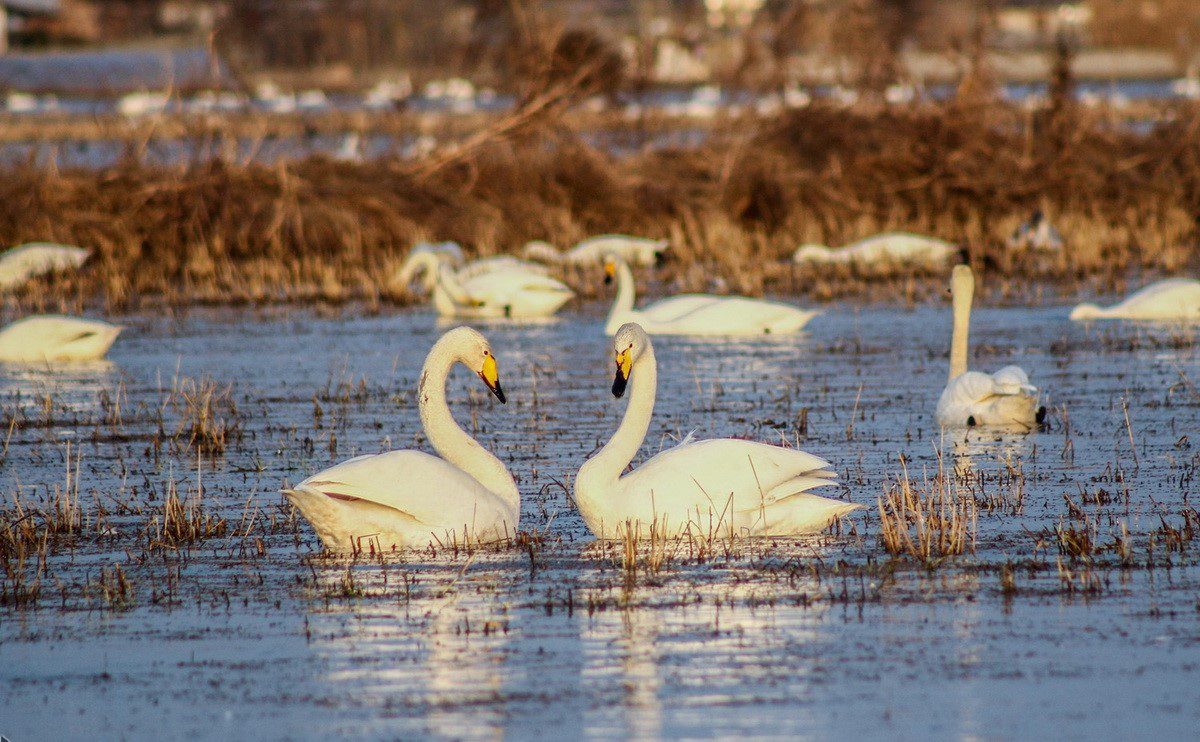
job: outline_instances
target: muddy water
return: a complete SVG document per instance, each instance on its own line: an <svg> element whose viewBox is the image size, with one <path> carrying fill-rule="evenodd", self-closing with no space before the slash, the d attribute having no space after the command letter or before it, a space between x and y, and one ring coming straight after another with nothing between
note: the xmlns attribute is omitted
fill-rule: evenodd
<svg viewBox="0 0 1200 742"><path fill-rule="evenodd" d="M42 505L71 478L86 515L81 534L54 540L33 606L0 606L0 733L18 739L76 736L293 738L351 734L472 738L553 734L595 737L705 735L1080 737L1185 736L1200 728L1200 576L1193 543L1171 551L1163 524L1182 530L1200 466L1200 358L1194 329L1068 323L1065 308L982 308L973 316L973 366L988 370L1019 361L1046 395L1051 424L1032 436L939 436L931 414L946 375L947 309L830 306L803 337L718 342L659 338L660 388L657 412L642 458L688 433L791 442L834 463L844 487L829 494L867 505L836 534L804 541L718 546L710 559L676 548L660 569L627 574L616 551L591 542L562 485L616 426L623 405L609 396L610 366L598 306L587 306L545 325L486 325L511 402L498 406L469 372L455 374L449 392L456 416L510 465L525 497L521 524L531 544L506 550L341 560L324 557L307 524L295 521L276 490L338 459L421 442L412 392L421 361L440 330L427 313L325 316L299 310L195 312L170 319L134 315L106 364L60 370L0 369L5 445L0 491L5 507ZM975 552L927 566L889 554L880 544L876 499L905 468L918 486L942 461L981 481ZM147 526L170 486L227 521L226 530L191 547L148 548ZM187 401L215 383L216 417L226 426L225 451L195 451ZM1061 554L1054 528L1086 530L1104 548L1087 558ZM100 586L118 563L127 579L126 592L113 599Z"/></svg>

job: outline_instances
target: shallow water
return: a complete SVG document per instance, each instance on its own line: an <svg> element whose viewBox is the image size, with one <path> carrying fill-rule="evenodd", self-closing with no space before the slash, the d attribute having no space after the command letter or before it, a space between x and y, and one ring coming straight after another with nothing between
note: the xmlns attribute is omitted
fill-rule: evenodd
<svg viewBox="0 0 1200 742"><path fill-rule="evenodd" d="M0 368L5 450L0 476L1 502L38 503L66 485L68 441L87 518L84 535L55 542L34 607L0 606L0 733L15 739L92 735L305 737L350 734L471 738L560 733L592 737L705 735L1078 737L1191 736L1200 725L1200 574L1191 545L1168 552L1161 522L1181 527L1200 463L1200 366L1194 329L1069 323L1066 308L978 308L972 319L973 366L989 370L1018 361L1046 395L1051 424L1030 436L938 436L931 414L946 375L949 309L829 306L802 337L727 341L657 338L661 385L656 415L641 459L688 432L794 443L833 462L845 488L824 493L867 505L835 534L811 540L733 544L710 560L676 551L661 570L626 575L617 552L592 542L560 485L615 428L623 405L608 394L612 371L598 306L588 305L546 325L481 325L496 350L509 405L494 404L472 374L456 372L449 389L454 413L511 466L525 498L521 524L534 546L466 553L449 551L353 561L324 558L306 523L291 521L277 491L336 459L420 442L412 389L438 325L423 311L374 316L318 314L307 310L199 310L173 318L133 316L106 364L59 370ZM939 457L983 479L975 551L931 568L890 556L880 544L876 499L904 465L917 482L936 471ZM204 504L228 520L228 531L189 549L146 549L142 530L170 482L192 499L200 479ZM230 390L217 412L236 422L224 454L198 455L189 445L182 391L205 376ZM1125 565L1111 549L1082 560L1059 555L1052 529L1074 523L1071 512L1086 518L1100 544L1129 531ZM100 594L101 571L121 562L132 588L115 602ZM1012 562L1015 586L1002 590L1001 565Z"/></svg>

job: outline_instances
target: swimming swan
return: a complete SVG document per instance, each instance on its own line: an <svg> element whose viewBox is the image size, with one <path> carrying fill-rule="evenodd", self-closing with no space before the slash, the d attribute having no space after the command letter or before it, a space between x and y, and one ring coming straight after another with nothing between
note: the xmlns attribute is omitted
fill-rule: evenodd
<svg viewBox="0 0 1200 742"><path fill-rule="evenodd" d="M575 295L572 290L563 283L549 276L515 267L498 269L467 276L468 271L456 271L448 262L431 253L419 252L411 255L396 280L406 283L424 272L426 284L431 288L432 302L438 314L444 317L477 318L534 318L551 316Z"/></svg>
<svg viewBox="0 0 1200 742"><path fill-rule="evenodd" d="M82 248L52 243L39 242L24 244L0 253L0 290L7 290L18 286L35 277L54 272L77 268L87 260L92 251Z"/></svg>
<svg viewBox="0 0 1200 742"><path fill-rule="evenodd" d="M1075 307L1070 314L1070 319L1075 321L1099 319L1162 320L1200 320L1200 281L1189 279L1176 278L1159 281L1144 287L1117 304L1106 309L1090 303L1083 303Z"/></svg>
<svg viewBox="0 0 1200 742"><path fill-rule="evenodd" d="M354 458L317 473L283 492L313 527L323 544L331 550L421 548L431 544L493 542L515 535L519 521L519 494L515 481L502 462L462 430L454 420L447 405L445 387L452 368L459 362L474 371L502 404L506 401L498 379L496 360L485 337L473 329L462 327L447 331L428 353L417 390L420 417L431 446L442 458L414 450L400 450Z"/></svg>
<svg viewBox="0 0 1200 742"><path fill-rule="evenodd" d="M936 416L940 426L949 428L972 427L1003 427L1030 430L1044 419L1045 408L1038 405L1038 389L1031 385L1025 371L1014 365L1003 368L993 374L967 370L969 324L974 288L974 276L970 266L960 265L952 270L951 285L953 312L953 325L948 382L937 404Z"/></svg>
<svg viewBox="0 0 1200 742"><path fill-rule="evenodd" d="M797 249L793 256L793 262L799 264L853 264L866 267L883 265L934 268L944 268L949 261L960 253L960 248L954 244L937 238L902 232L887 232L863 239L834 250L822 245L806 244Z"/></svg>
<svg viewBox="0 0 1200 742"><path fill-rule="evenodd" d="M651 420L656 395L657 365L649 334L634 322L621 326L612 342L616 373L611 392L620 399L630 382L633 386L624 418L609 442L580 468L574 482L574 500L588 528L600 539L612 539L630 527L644 539L653 531L670 536L686 532L701 537L716 535L790 536L816 533L861 506L810 494L809 489L834 483L835 475L827 462L802 451L738 439L717 439L688 442L659 453L633 471L622 475L643 443Z"/></svg>
<svg viewBox="0 0 1200 742"><path fill-rule="evenodd" d="M669 242L665 240L656 240L623 235L610 234L592 237L582 241L568 251L561 252L549 243L540 240L527 243L522 252L524 258L558 264L587 265L600 264L608 254L617 255L632 265L641 266L654 266L659 262L662 256L669 248Z"/></svg>
<svg viewBox="0 0 1200 742"><path fill-rule="evenodd" d="M653 303L639 310L634 308L635 300L634 278L628 264L618 257L610 255L605 261L606 282L616 278L618 286L617 294L606 322L605 334L612 335L626 322L638 322L648 334L711 336L745 336L769 334L788 334L800 331L817 312L782 303L734 296L688 294L671 297Z"/></svg>
<svg viewBox="0 0 1200 742"><path fill-rule="evenodd" d="M51 362L96 360L103 358L123 328L106 322L59 315L35 315L16 321L0 330L0 361L19 362Z"/></svg>

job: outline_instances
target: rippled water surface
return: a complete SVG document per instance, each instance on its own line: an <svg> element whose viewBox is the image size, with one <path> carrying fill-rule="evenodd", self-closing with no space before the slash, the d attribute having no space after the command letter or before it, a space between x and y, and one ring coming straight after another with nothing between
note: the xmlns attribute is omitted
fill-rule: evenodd
<svg viewBox="0 0 1200 742"><path fill-rule="evenodd" d="M523 495L522 544L508 549L333 560L277 494L279 487L350 455L424 444L412 398L418 370L440 327L423 311L367 316L292 310L197 311L171 318L132 316L106 364L59 370L0 368L4 444L0 496L10 523L18 505L36 519L59 492L75 492L85 515L75 534L54 536L44 563L23 568L39 588L35 602L0 606L0 733L14 739L91 736L184 737L444 736L456 738L581 734L586 737L708 735L1068 737L1191 736L1200 728L1200 575L1191 538L1200 434L1200 361L1194 329L1069 324L1065 308L981 308L973 316L973 366L987 370L1018 362L1045 393L1050 425L1028 436L939 436L931 414L947 374L948 308L828 307L804 337L720 342L659 338L660 400L642 458L690 432L795 444L834 463L844 487L837 495L866 506L833 534L806 541L713 544L711 554L676 544L657 567L623 570L620 549L593 543L565 493L576 468L615 428L624 405L610 396L611 366L598 306L586 306L549 325L482 325L497 353L509 404L502 407L464 370L450 380L454 414L514 470ZM881 544L877 499L905 468L919 487L941 463L977 481L974 552L927 564L889 554ZM157 514L171 489L225 525L193 545L156 544ZM224 431L224 451L197 451L191 433L207 394L211 428ZM1083 555L1064 552L1059 533L1084 533L1094 546Z"/></svg>

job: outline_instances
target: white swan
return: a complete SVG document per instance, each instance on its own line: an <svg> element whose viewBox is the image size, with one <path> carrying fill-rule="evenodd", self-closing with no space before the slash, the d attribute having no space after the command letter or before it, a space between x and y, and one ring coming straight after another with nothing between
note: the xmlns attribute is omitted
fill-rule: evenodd
<svg viewBox="0 0 1200 742"><path fill-rule="evenodd" d="M518 266L506 268L502 267L470 276L467 270L457 271L446 261L433 253L419 252L411 254L395 280L404 284L424 272L426 285L431 289L433 306L440 316L470 318L535 318L552 316L575 294L563 283L549 276L524 270Z"/></svg>
<svg viewBox="0 0 1200 742"><path fill-rule="evenodd" d="M558 264L585 265L599 264L607 255L614 254L632 265L643 266L655 266L669 247L669 241L611 234L592 237L582 241L568 251L561 252L549 243L540 240L527 243L523 249L522 254L524 258Z"/></svg>
<svg viewBox="0 0 1200 742"><path fill-rule="evenodd" d="M460 362L476 373L501 403L505 402L495 358L486 339L473 329L462 327L447 331L428 353L418 384L418 406L425 433L440 458L417 450L400 450L354 458L317 473L283 492L300 511L328 549L337 551L418 548L433 544L495 542L514 536L519 524L519 494L515 481L503 463L462 430L453 419L446 400L445 387L452 368Z"/></svg>
<svg viewBox="0 0 1200 742"><path fill-rule="evenodd" d="M1190 279L1174 278L1159 281L1144 287L1117 304L1104 308L1091 303L1081 303L1070 312L1070 319L1075 321L1099 319L1162 320L1200 320L1200 281Z"/></svg>
<svg viewBox="0 0 1200 742"><path fill-rule="evenodd" d="M59 315L35 315L16 321L0 330L0 361L19 362L51 362L96 360L103 358L123 328L106 322Z"/></svg>
<svg viewBox="0 0 1200 742"><path fill-rule="evenodd" d="M37 242L24 244L10 249L0 254L0 290L9 289L16 287L35 277L54 272L78 268L90 257L91 251L83 248L46 242Z"/></svg>
<svg viewBox="0 0 1200 742"><path fill-rule="evenodd" d="M1038 389L1031 384L1025 371L1016 366L1007 366L992 374L967 370L969 324L974 288L974 276L970 266L960 265L953 269L951 280L953 324L948 382L937 404L936 416L940 426L948 428L973 427L1002 427L1030 430L1044 419L1045 409L1038 405Z"/></svg>
<svg viewBox="0 0 1200 742"><path fill-rule="evenodd" d="M822 245L806 244L797 249L793 256L793 262L799 264L851 264L863 266L877 266L943 268L960 253L960 248L953 243L937 238L902 232L886 232L857 241L835 250Z"/></svg>
<svg viewBox="0 0 1200 742"><path fill-rule="evenodd" d="M630 524L644 539L654 532L670 535L686 532L701 537L730 535L787 536L815 533L861 506L810 494L809 489L834 483L835 475L826 461L801 451L746 440L720 439L687 442L658 454L633 471L621 476L643 443L651 420L656 395L657 365L649 334L634 322L623 325L611 341L617 370L611 392L619 399L630 381L633 387L623 421L609 442L580 468L575 478L574 500L588 528L601 539L618 537Z"/></svg>
<svg viewBox="0 0 1200 742"><path fill-rule="evenodd" d="M612 335L626 322L638 322L649 334L712 336L741 336L794 333L800 331L817 312L782 303L743 297L694 294L679 295L655 302L639 310L634 308L635 300L634 278L627 263L611 254L605 261L606 281L617 280L618 291L606 322L605 334Z"/></svg>

